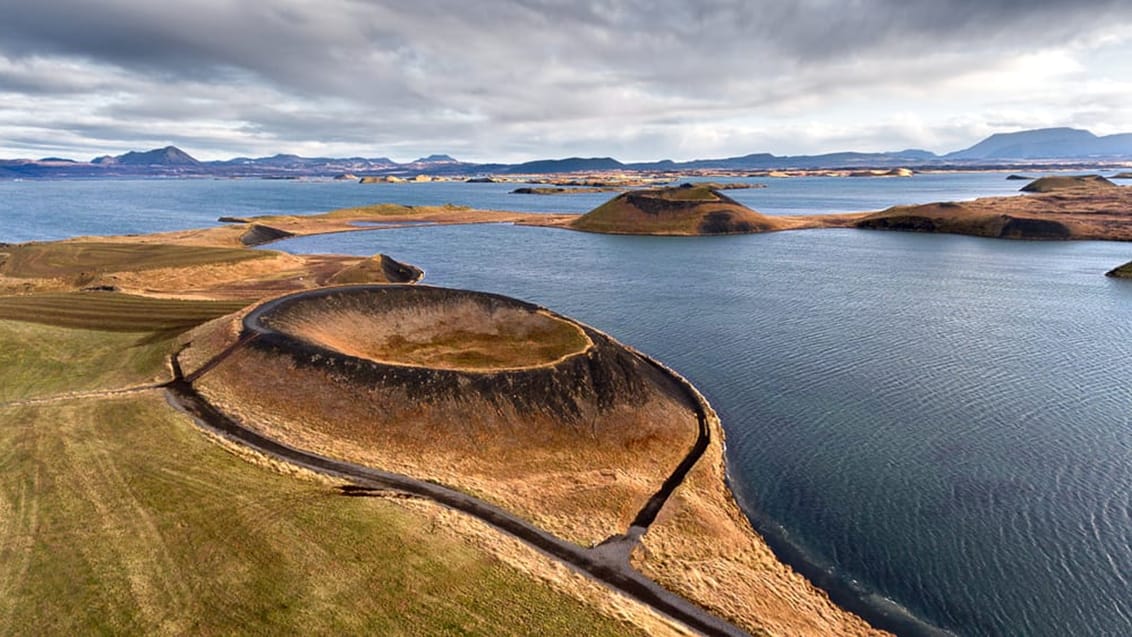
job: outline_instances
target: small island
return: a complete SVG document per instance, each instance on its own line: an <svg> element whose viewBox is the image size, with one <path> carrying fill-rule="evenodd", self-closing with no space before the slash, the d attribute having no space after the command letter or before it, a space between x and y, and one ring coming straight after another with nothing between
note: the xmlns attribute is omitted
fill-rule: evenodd
<svg viewBox="0 0 1132 637"><path fill-rule="evenodd" d="M1042 193L1072 191L1073 190L1095 191L1117 187L1114 183L1099 175L1093 174L1089 175L1065 176L1049 176L1036 179L1022 188L1021 192L1034 193Z"/></svg>
<svg viewBox="0 0 1132 637"><path fill-rule="evenodd" d="M618 196L568 224L571 229L602 233L623 234L674 235L683 236L733 234L762 232L784 228L780 220L759 213L722 194L709 184L686 184L676 187L632 191Z"/></svg>

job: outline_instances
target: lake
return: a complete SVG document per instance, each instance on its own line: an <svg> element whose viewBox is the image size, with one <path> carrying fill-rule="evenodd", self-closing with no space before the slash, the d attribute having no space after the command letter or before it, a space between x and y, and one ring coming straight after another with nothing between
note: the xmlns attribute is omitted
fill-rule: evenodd
<svg viewBox="0 0 1132 637"><path fill-rule="evenodd" d="M780 553L840 596L909 613L908 632L928 632L933 627L963 635L1132 635L1132 386L1132 282L1104 278L1103 272L1132 258L1132 245L1106 242L1011 242L963 237L837 230L700 238L617 237L502 225L418 227L302 238L270 246L294 252L384 253L424 268L427 283L503 293L536 302L586 322L669 363L698 386L718 410L727 433L731 483L747 513ZM445 203L539 211L585 209L612 195L510 196L501 184L415 184L395 187L281 182L0 182L0 242L95 232L103 233L199 226L219 215L316 211L366 202ZM727 194L769 213L853 211L918 201L958 199L1017 190L1000 175L928 175L905 179L766 179L767 188Z"/></svg>
<svg viewBox="0 0 1132 637"><path fill-rule="evenodd" d="M0 242L55 240L81 235L147 233L218 225L218 217L275 214L304 214L380 202L391 202L409 205L440 205L451 203L479 208L537 212L586 212L617 194L606 192L559 195L527 195L509 194L518 184L491 183L471 184L453 182L363 185L353 182L286 180L149 179L145 180L104 180L0 181ZM1017 192L1019 181L1006 181L1001 173L918 175L912 178L874 178L736 179L731 181L766 184L767 188L728 191L728 195L767 214L806 214L880 209L896 203L918 203L947 199L962 199Z"/></svg>

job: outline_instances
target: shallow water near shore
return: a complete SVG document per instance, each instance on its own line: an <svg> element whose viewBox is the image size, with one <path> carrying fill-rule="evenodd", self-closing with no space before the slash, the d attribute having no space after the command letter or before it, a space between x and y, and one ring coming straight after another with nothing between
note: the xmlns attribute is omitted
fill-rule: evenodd
<svg viewBox="0 0 1132 637"><path fill-rule="evenodd" d="M835 230L708 238L614 237L540 228L477 225L413 227L288 240L269 247L300 252L385 253L425 269L426 283L498 292L542 304L596 327L655 356L688 377L718 409L726 429L732 487L757 526L781 551L827 578L825 584L871 602L889 600L932 625L964 635L1132 635L1132 344L1132 282L1106 279L1103 272L1132 258L1132 244L1093 242L1009 242L963 237ZM258 181L0 182L0 242L209 226L217 216L309 212L379 201L554 211L584 210L613 195L508 196L508 184L415 184L400 186ZM918 201L962 199L1016 190L999 175L929 175L906 179L764 179L769 188L727 193L768 213L855 211Z"/></svg>

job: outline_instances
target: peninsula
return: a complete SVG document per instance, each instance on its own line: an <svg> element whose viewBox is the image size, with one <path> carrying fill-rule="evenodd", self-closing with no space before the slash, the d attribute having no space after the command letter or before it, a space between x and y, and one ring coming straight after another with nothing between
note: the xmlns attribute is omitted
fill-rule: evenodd
<svg viewBox="0 0 1132 637"><path fill-rule="evenodd" d="M0 247L0 343L20 364L0 365L0 415L22 426L5 430L7 445L29 464L3 478L5 515L3 536L19 543L20 568L0 597L12 626L89 630L231 632L253 615L259 624L280 629L442 632L442 625L517 634L800 634L880 634L776 559L739 509L725 483L723 430L709 404L677 373L591 328L543 308L503 297L413 285L422 272L388 257L296 256L250 247L288 236L373 229L399 223L520 222L530 215L440 207L373 206L316 216L233 219L216 228L131 237L93 237ZM19 486L35 475L60 488ZM42 601L30 608L14 603L25 595ZM59 575L83 572L60 589ZM132 560L133 555L159 555L156 562Z"/></svg>

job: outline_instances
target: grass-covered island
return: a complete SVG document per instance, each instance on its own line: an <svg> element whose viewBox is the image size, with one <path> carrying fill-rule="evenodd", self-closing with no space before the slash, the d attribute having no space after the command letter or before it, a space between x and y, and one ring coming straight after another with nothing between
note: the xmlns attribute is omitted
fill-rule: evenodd
<svg viewBox="0 0 1132 637"><path fill-rule="evenodd" d="M689 627L707 634L871 634L875 632L775 558L738 508L724 482L723 429L701 395L674 372L587 326L515 299L412 285L422 272L386 256L291 255L248 246L305 233L363 230L359 223L523 222L532 215L439 208L376 206L307 217L232 219L221 227L134 237L104 237L0 246L0 513L0 634L225 634L257 632L436 634L686 634Z"/></svg>

